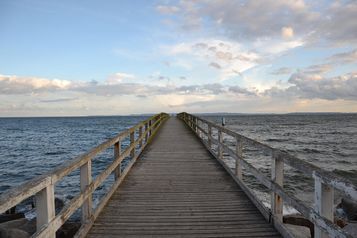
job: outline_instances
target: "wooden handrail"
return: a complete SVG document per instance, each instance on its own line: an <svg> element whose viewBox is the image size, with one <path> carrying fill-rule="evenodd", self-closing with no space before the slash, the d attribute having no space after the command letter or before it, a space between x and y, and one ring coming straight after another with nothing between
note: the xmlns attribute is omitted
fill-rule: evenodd
<svg viewBox="0 0 357 238"><path fill-rule="evenodd" d="M83 237L89 229L92 223L116 189L121 183L143 150L152 139L164 121L168 118L168 114L161 113L151 117L124 131L87 152L57 167L44 175L35 178L0 195L0 213L3 213L27 198L36 195L37 232L31 237L55 237L55 233L76 210L82 207L82 225L76 236ZM60 180L72 172L77 169L80 169L80 180L81 190L80 194L76 196L55 216L54 207L54 185ZM92 181L91 173L91 160L98 154L112 146L114 147L114 161ZM95 210L93 212L92 199L92 194L106 179L110 174L114 174L115 181L108 193L104 196ZM130 145L127 146L124 151L121 151L121 141L130 135ZM122 172L121 170L121 162L130 155L131 161ZM138 136L135 141L135 132L138 131ZM135 151L138 144L139 150ZM145 128L144 132L141 128Z"/></svg>
<svg viewBox="0 0 357 238"><path fill-rule="evenodd" d="M283 201L296 209L304 216L315 224L315 237L326 237L329 235L333 237L352 237L333 223L333 190L336 189L340 191L343 196L357 202L357 187L350 181L293 156L284 151L279 150L239 134L205 119L184 112L177 115L180 119L184 121L201 140L206 147L211 153L224 167L247 194L253 202L267 219L271 219L278 230L284 235L289 236L288 232L282 224L283 207ZM296 169L315 180L315 207L313 208L306 205L300 200L294 196L287 193L283 187L283 172L284 163ZM272 162L272 179L268 178L251 164L242 158L242 146L243 142L249 146L257 146L262 150L271 154ZM242 180L242 166L252 174L257 180L271 191L271 209L266 208L263 204ZM226 165L222 159L222 155L223 151L236 161L235 173ZM224 144L223 133L236 139L236 150L232 150L228 145ZM212 137L212 128L216 129L218 133L218 140ZM213 143L218 147L217 151L212 149ZM204 124L207 130L203 129Z"/></svg>

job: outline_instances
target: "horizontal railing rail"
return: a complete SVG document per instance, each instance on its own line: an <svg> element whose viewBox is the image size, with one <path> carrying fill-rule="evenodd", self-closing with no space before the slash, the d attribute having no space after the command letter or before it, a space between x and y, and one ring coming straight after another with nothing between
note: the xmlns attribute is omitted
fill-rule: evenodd
<svg viewBox="0 0 357 238"><path fill-rule="evenodd" d="M36 214L37 232L31 236L33 237L54 238L56 232L70 217L77 210L81 208L81 226L75 237L84 237L88 232L94 221L104 207L108 200L124 179L143 150L152 139L157 131L164 121L168 118L168 114L161 113L151 117L124 131L87 152L63 164L51 171L41 176L35 178L19 186L9 190L0 195L0 214L15 206L24 200L35 195L36 203ZM62 209L56 216L55 212L55 199L54 192L56 183L77 169L80 169L80 193L72 199ZM92 160L96 155L113 146L114 148L114 161L109 165L92 181ZM92 194L106 179L110 174L114 174L115 182L101 200L95 210L92 204ZM129 136L130 144L122 151L121 142ZM130 161L124 169L121 167L122 161L127 157L131 157ZM138 137L135 139L135 132Z"/></svg>
<svg viewBox="0 0 357 238"><path fill-rule="evenodd" d="M291 155L284 151L274 148L239 134L205 119L184 112L176 115L187 124L200 139L213 156L218 160L245 192L266 218L272 221L276 228L286 237L292 236L290 232L283 226L283 202L293 207L309 220L315 224L315 237L353 237L344 231L333 222L334 218L334 189L340 191L341 195L357 202L357 187L347 179L343 178ZM283 187L284 169L284 163L306 175L314 179L315 183L314 190L314 207L310 207L294 196L286 192ZM250 163L243 158L243 144L245 145L258 147L262 150L271 154L272 161L271 172L271 178L268 178ZM243 180L242 167L248 171L262 184L271 191L271 209L267 208L246 185ZM224 143L224 133L236 139L236 149L234 150ZM235 168L233 172L223 160L223 152L227 154L235 160ZM213 138L212 133L212 128L216 129L218 134L218 139ZM218 146L216 151L211 147L214 145Z"/></svg>

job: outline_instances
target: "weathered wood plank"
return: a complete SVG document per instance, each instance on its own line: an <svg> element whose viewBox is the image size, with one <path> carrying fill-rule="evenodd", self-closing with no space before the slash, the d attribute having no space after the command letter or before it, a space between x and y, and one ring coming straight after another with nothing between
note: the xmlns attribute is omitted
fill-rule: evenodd
<svg viewBox="0 0 357 238"><path fill-rule="evenodd" d="M186 124L192 129L197 121L197 120L212 126L219 132L223 132L228 135L244 141L248 146L256 146L268 154L271 153L274 159L272 167L272 180L265 177L262 173L249 163L245 161L237 151L235 152L220 140L220 136L218 136L218 140L212 139L220 151L222 147L233 159L241 162L245 168L249 170L261 183L271 190L274 198L272 201L272 212L268 214L266 208L246 186L219 157L216 151L212 150L207 141L194 130L195 133L210 152L222 165L226 170L245 192L264 215L265 216L269 215L269 221L271 216L273 224L281 233L285 237L293 237L281 221L282 211L282 198L287 204L291 205L307 218L314 223L317 228L332 237L352 237L331 221L330 217L333 204L333 188L339 189L343 195L353 200L357 201L357 187L348 180L337 176L331 172L325 171L313 165L308 163L277 149L275 149L234 132L213 123L189 114L181 113L178 118L184 119ZM307 206L295 197L287 194L281 186L283 174L283 167L284 163L288 164L303 173L315 179L315 201L319 196L322 182L326 188L326 193L328 198L321 203L329 209L323 209L326 213L322 216L319 207L317 211L312 208ZM278 167L279 172L274 171L275 162L279 163ZM319 231L314 234L319 236ZM275 205L279 204L278 209ZM275 178L278 176L277 181Z"/></svg>
<svg viewBox="0 0 357 238"><path fill-rule="evenodd" d="M174 237L178 235L186 237L205 237L229 234L233 236L279 236L276 230L264 218L259 211L224 169L209 153L196 137L188 129L182 122L175 118L171 118L165 124L157 136L145 150L126 178L99 215L89 233L87 237L120 237L131 236L135 237L156 236Z"/></svg>

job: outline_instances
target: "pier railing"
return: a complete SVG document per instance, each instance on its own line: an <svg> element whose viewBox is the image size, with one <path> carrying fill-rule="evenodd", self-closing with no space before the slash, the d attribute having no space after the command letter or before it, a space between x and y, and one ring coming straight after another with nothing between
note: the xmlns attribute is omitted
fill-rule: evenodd
<svg viewBox="0 0 357 238"><path fill-rule="evenodd" d="M240 186L265 217L266 219L271 221L274 225L284 237L290 237L292 236L283 224L283 203L292 206L315 225L315 237L352 237L333 222L334 218L334 189L339 190L343 196L357 202L357 187L350 181L302 160L285 152L241 135L226 128L199 117L183 112L177 116L186 123L201 140L206 147L210 152L222 165ZM295 196L288 194L283 187L284 173L284 163L306 175L314 179L314 207L308 206ZM247 146L255 146L271 155L271 178L268 178L244 158L243 153L243 144ZM271 194L271 209L267 208L248 187L243 180L242 168L248 171L263 185L268 188ZM223 152L235 160L235 168L233 172L223 160ZM223 136L229 136L235 139L236 149L234 150L224 143ZM218 135L218 139L214 138L212 133L213 129L217 131Z"/></svg>
<svg viewBox="0 0 357 238"><path fill-rule="evenodd" d="M76 235L76 237L84 237L101 211L112 195L124 179L143 150L153 137L161 125L169 117L164 112L151 117L124 131L94 148L88 152L73 159L56 168L50 172L27 182L0 195L0 214L15 206L25 199L35 196L36 204L37 231L32 237L54 238L56 232L70 217L76 210L81 209L81 221L82 225ZM76 196L56 215L55 212L55 199L54 192L56 183L77 169L80 169L80 193ZM92 167L92 161L96 155L113 146L114 161L93 180L91 175ZM115 182L101 200L95 210L92 204L92 194L106 179L112 173L115 178ZM129 137L130 143L122 152L121 141ZM121 167L122 161L127 157L132 158L125 168Z"/></svg>

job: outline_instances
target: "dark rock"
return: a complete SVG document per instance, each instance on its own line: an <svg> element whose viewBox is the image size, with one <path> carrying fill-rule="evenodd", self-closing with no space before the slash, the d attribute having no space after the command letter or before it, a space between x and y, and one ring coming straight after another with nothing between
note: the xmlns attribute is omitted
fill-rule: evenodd
<svg viewBox="0 0 357 238"><path fill-rule="evenodd" d="M348 220L351 221L357 221L357 204L351 200L346 198L342 198L341 203L336 207L341 208L342 208L346 215Z"/></svg>
<svg viewBox="0 0 357 238"><path fill-rule="evenodd" d="M285 215L283 218L283 223L292 224L292 225L303 226L308 227L310 229L310 233L311 237L314 237L314 225L312 222L301 215L297 214L293 214L295 215Z"/></svg>
<svg viewBox="0 0 357 238"><path fill-rule="evenodd" d="M334 223L340 227L341 228L345 227L347 225L347 221L345 219L337 217L334 217Z"/></svg>
<svg viewBox="0 0 357 238"><path fill-rule="evenodd" d="M0 228L0 238L30 238L30 234L22 230L14 228L10 229L4 229Z"/></svg>
<svg viewBox="0 0 357 238"><path fill-rule="evenodd" d="M36 219L30 220L23 218L15 220L2 223L0 224L0 228L1 234L0 238L4 238L29 237L36 232ZM24 236L27 234L29 236Z"/></svg>
<svg viewBox="0 0 357 238"><path fill-rule="evenodd" d="M18 219L22 218L26 218L25 217L24 213L17 213L15 214L0 214L0 223L2 223Z"/></svg>
<svg viewBox="0 0 357 238"><path fill-rule="evenodd" d="M295 238L311 238L311 236L310 229L308 227L295 225L285 223L284 226L288 229L290 234Z"/></svg>
<svg viewBox="0 0 357 238"><path fill-rule="evenodd" d="M76 233L79 229L81 225L81 223L77 222L67 222L62 225L62 226L56 233L56 238L72 238Z"/></svg>

